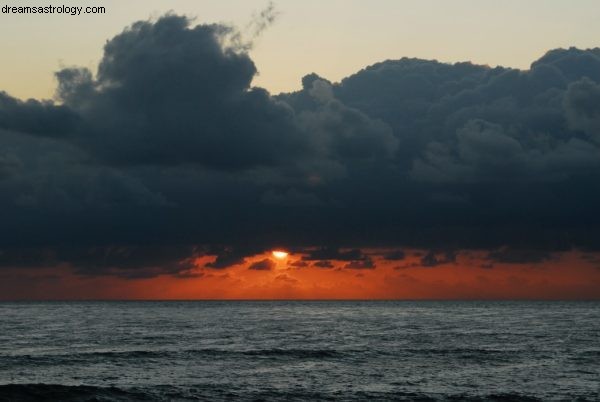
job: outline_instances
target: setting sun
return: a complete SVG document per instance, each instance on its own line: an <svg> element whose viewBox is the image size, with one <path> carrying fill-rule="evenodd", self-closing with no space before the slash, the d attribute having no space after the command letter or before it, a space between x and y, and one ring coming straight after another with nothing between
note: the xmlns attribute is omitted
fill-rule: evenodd
<svg viewBox="0 0 600 402"><path fill-rule="evenodd" d="M288 257L289 253L284 251L278 250L274 251L273 250L272 255L277 259L282 260Z"/></svg>

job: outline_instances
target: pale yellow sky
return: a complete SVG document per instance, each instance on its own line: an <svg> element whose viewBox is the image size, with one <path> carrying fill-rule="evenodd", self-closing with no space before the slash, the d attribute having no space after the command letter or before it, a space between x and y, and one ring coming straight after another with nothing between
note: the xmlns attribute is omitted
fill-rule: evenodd
<svg viewBox="0 0 600 402"><path fill-rule="evenodd" d="M313 71L334 82L377 61L407 57L418 57L450 62L471 60L477 63L525 68L547 50L558 47L576 46L585 48L600 46L600 2L596 0L503 0L307 0L275 0L275 5L279 13L278 19L259 39L251 53L260 73L254 83L275 93L299 89L302 76ZM243 28L251 18L268 4L266 0L0 0L0 5L101 5L106 7L108 14L73 16L43 15L0 15L0 89L20 98L51 98L55 86L53 72L64 66L85 66L93 70L101 56L103 44L133 21L157 17L169 11L196 17L197 22L222 22L235 24Z"/></svg>

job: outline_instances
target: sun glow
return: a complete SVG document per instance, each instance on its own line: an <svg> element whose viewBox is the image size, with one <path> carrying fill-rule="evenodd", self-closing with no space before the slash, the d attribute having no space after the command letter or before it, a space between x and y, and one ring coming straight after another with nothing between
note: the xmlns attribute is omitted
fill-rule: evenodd
<svg viewBox="0 0 600 402"><path fill-rule="evenodd" d="M275 258L279 260L283 260L287 258L289 254L289 253L284 251L278 250L276 250L272 252L272 254Z"/></svg>

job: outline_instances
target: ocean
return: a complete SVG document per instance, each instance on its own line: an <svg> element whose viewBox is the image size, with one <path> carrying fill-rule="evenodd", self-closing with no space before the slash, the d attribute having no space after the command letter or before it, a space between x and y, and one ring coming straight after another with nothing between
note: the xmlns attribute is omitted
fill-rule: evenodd
<svg viewBox="0 0 600 402"><path fill-rule="evenodd" d="M476 401L600 401L600 302L305 302L293 301L241 302L0 302L0 401L106 401L169 400L175 401L276 400L301 401L325 400Z"/></svg>

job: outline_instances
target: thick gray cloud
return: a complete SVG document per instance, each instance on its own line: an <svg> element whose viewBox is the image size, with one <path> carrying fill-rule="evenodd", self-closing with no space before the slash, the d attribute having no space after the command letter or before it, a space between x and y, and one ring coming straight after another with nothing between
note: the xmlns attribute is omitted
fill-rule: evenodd
<svg viewBox="0 0 600 402"><path fill-rule="evenodd" d="M597 144L600 144L600 85L587 78L585 78L569 85L564 101L568 122L571 129L583 131L589 138Z"/></svg>
<svg viewBox="0 0 600 402"><path fill-rule="evenodd" d="M249 88L257 68L247 54L239 51L231 41L235 31L221 25L201 25L191 28L187 19L175 16L166 16L154 23L138 22L106 44L103 57L95 77L85 69L67 69L56 74L59 82L57 95L64 105L82 117L82 123L73 134L73 141L89 152L107 163L122 165L176 165L189 163L211 168L231 170L278 164L304 150L307 143L294 127L293 111L286 105L271 98L267 92L259 88Z"/></svg>
<svg viewBox="0 0 600 402"><path fill-rule="evenodd" d="M192 247L160 246L132 247L118 245L106 247L78 247L14 248L0 251L0 266L29 269L66 266L74 268L75 272L85 275L116 275L128 278L136 278L151 277L162 274L181 274L194 268L194 259L200 253Z"/></svg>
<svg viewBox="0 0 600 402"><path fill-rule="evenodd" d="M277 247L309 251L305 259L327 268L331 260L346 260L348 268L371 268L372 262L358 247L419 247L431 250L512 246L546 252L573 247L600 249L600 109L600 50L558 49L549 52L525 71L465 63L449 64L417 59L390 60L370 66L335 84L313 73L303 78L301 91L274 96L250 83L258 72L247 52L250 47L234 28L221 25L192 25L187 18L169 15L154 21L137 22L107 42L97 72L74 67L58 71L56 101L19 100L0 93L0 221L0 267L70 265L82 273L150 276L162 272L185 276L194 257L209 254L216 257L206 268L222 269L245 262L246 257ZM448 255L427 254L422 263L432 266L453 261ZM402 260L402 252L385 257ZM262 19L268 22L273 13L267 12Z"/></svg>
<svg viewBox="0 0 600 402"><path fill-rule="evenodd" d="M4 92L0 92L0 129L9 130L15 130L26 133L35 134L51 137L65 135L68 131L74 129L79 117L70 109L62 105L56 105L49 101L39 101L32 99L26 101L22 101L9 96Z"/></svg>

